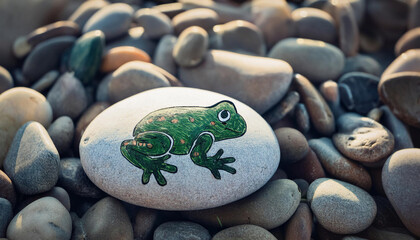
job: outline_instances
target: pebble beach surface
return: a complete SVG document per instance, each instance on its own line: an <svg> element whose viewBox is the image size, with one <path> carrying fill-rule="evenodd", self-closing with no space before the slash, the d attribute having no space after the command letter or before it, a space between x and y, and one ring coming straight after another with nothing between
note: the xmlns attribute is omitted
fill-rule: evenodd
<svg viewBox="0 0 420 240"><path fill-rule="evenodd" d="M61 240L101 239L106 240L256 240L323 240L366 239L373 240L420 239L420 0L405 1L393 0L127 0L67 0L47 1L4 0L0 8L0 156L0 240L24 240L28 239Z"/></svg>

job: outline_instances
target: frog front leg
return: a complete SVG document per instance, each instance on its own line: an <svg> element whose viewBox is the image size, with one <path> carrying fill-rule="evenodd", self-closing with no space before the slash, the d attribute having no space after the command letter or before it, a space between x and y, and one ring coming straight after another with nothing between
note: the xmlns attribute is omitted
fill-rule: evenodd
<svg viewBox="0 0 420 240"><path fill-rule="evenodd" d="M166 185L167 181L161 172L162 170L171 173L177 173L177 167L173 165L164 162L170 158L169 154L163 156L159 156L168 152L171 146L171 139L167 136L158 132L145 132L137 135L134 139L126 140L121 143L120 149L123 156L133 165L143 170L142 179L142 184L148 184L150 177L153 174L158 184L162 186Z"/></svg>
<svg viewBox="0 0 420 240"><path fill-rule="evenodd" d="M223 153L223 149L219 149L217 153L213 156L207 156L207 153L210 149L213 143L213 139L211 135L207 134L203 134L198 137L192 150L190 154L190 157L195 164L202 167L208 168L216 179L221 179L221 176L219 170L223 170L232 174L236 173L235 169L225 164L230 163L236 162L234 157L221 158Z"/></svg>

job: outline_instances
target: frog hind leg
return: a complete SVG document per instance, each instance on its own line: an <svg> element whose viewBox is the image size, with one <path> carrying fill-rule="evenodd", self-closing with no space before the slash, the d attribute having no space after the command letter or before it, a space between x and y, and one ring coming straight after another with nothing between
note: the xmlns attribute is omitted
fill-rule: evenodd
<svg viewBox="0 0 420 240"><path fill-rule="evenodd" d="M213 156L207 156L207 153L210 149L213 143L213 138L208 134L203 134L198 137L192 150L190 154L190 157L195 164L202 167L208 168L216 179L221 179L221 176L219 170L223 170L229 173L234 174L236 173L236 169L225 164L235 162L235 158L232 157L222 158L221 157L224 151L221 149Z"/></svg>
<svg viewBox="0 0 420 240"><path fill-rule="evenodd" d="M134 140L126 140L121 143L120 149L122 154L130 163L139 168L143 170L142 181L143 184L147 184L149 181L152 174L155 178L157 182L160 186L164 186L168 183L165 178L161 172L162 170L171 173L177 173L177 167L173 165L164 162L171 157L169 154L162 156L153 158L147 155L142 145L139 146L138 142ZM147 144L144 145L147 146Z"/></svg>

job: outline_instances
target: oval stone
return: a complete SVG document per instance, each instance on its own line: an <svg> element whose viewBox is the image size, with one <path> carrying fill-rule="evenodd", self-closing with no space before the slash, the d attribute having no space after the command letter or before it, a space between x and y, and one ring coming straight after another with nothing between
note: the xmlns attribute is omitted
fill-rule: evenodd
<svg viewBox="0 0 420 240"><path fill-rule="evenodd" d="M135 12L134 18L138 25L144 28L144 33L145 37L152 39L158 39L167 34L171 34L173 32L173 28L172 23L169 17L157 10L148 8L142 8Z"/></svg>
<svg viewBox="0 0 420 240"><path fill-rule="evenodd" d="M113 105L95 118L85 131L80 144L80 156L83 168L92 182L107 193L124 201L145 207L169 210L195 210L220 206L242 198L254 192L265 184L277 169L280 158L280 150L274 133L260 115L244 104L227 96L203 90L177 87L178 88L161 88L147 91L133 96Z"/></svg>
<svg viewBox="0 0 420 240"><path fill-rule="evenodd" d="M203 59L208 47L208 34L202 27L193 26L184 30L180 35L173 49L173 58L178 65L184 67L194 67L198 65Z"/></svg>
<svg viewBox="0 0 420 240"><path fill-rule="evenodd" d="M335 41L337 34L337 32L334 20L331 15L324 11L319 9L313 8L298 8L292 12L292 18L294 22L296 30L296 36L303 38L318 40L331 43Z"/></svg>
<svg viewBox="0 0 420 240"><path fill-rule="evenodd" d="M179 14L175 16L172 20L172 24L174 27L176 33L179 34L187 28L193 26L198 26L208 31L212 29L214 25L216 25L218 21L218 14L214 10L203 8L195 8L197 9L192 9Z"/></svg>

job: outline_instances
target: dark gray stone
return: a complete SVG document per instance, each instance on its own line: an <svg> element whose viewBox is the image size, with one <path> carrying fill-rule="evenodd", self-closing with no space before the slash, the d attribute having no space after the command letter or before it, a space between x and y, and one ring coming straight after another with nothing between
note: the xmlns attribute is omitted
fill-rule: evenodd
<svg viewBox="0 0 420 240"><path fill-rule="evenodd" d="M243 224L245 225L240 225L228 228L221 231L216 234L212 239L213 240L230 240L234 239L247 240L256 240L254 239L263 240L278 240L275 236L265 229L259 226L255 225L247 224Z"/></svg>
<svg viewBox="0 0 420 240"><path fill-rule="evenodd" d="M48 133L52 140L59 153L62 155L70 149L71 144L73 140L74 130L74 124L71 118L67 116L63 116L58 118L52 123L48 129Z"/></svg>

